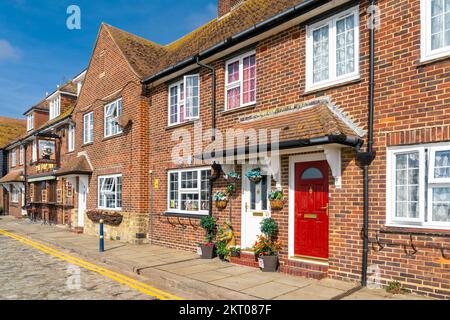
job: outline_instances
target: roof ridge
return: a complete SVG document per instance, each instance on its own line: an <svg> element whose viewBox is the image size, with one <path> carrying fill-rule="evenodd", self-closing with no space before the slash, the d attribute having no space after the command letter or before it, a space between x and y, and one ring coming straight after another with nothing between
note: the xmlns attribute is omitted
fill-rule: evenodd
<svg viewBox="0 0 450 320"><path fill-rule="evenodd" d="M104 22L101 24L107 28L111 28L114 29L119 32L124 33L140 40L144 42L146 42L150 45L159 47L160 48L164 48L164 46L155 42L140 36L130 32L124 30L120 28L116 27Z"/></svg>

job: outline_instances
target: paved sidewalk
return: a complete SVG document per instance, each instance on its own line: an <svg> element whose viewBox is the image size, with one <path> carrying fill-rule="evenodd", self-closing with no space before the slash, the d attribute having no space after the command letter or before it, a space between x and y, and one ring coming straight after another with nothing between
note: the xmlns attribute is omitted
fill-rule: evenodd
<svg viewBox="0 0 450 320"><path fill-rule="evenodd" d="M262 273L258 269L222 262L218 259L208 260L200 260L196 254L189 252L148 245L133 245L109 240L105 240L106 251L101 255L98 251L98 237L73 233L63 227L51 226L30 223L26 220L19 220L3 215L0 219L0 229L19 234L94 261L98 263L103 263L124 273L132 274L140 280L171 293L187 299L216 299L229 300L240 299L244 300L259 299L306 300L326 300L339 297L359 284L328 279L316 280L291 276L279 273ZM364 288L344 298L347 299L379 300L384 299L426 299L415 295L391 295L382 290L371 290Z"/></svg>

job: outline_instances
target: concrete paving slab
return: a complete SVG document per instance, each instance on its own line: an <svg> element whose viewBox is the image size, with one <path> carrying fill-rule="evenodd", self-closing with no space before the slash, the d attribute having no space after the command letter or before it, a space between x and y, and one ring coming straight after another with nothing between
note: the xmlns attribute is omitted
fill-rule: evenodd
<svg viewBox="0 0 450 320"><path fill-rule="evenodd" d="M321 296L313 295L304 292L299 289L297 290L277 297L273 300L327 300L327 298Z"/></svg>
<svg viewBox="0 0 450 320"><path fill-rule="evenodd" d="M243 266L231 266L222 269L219 271L230 275L239 275L249 273L251 272L255 272L259 271L257 269Z"/></svg>
<svg viewBox="0 0 450 320"><path fill-rule="evenodd" d="M191 274L188 276L191 278L206 282L210 282L221 279L229 277L227 274L213 270L214 271L208 271L199 273Z"/></svg>
<svg viewBox="0 0 450 320"><path fill-rule="evenodd" d="M299 289L300 292L311 295L321 297L328 299L332 299L332 298L341 294L345 292L344 290L323 286L322 286L317 283L314 283L310 285Z"/></svg>
<svg viewBox="0 0 450 320"><path fill-rule="evenodd" d="M285 284L299 288L302 288L317 282L318 280L300 277L296 277L282 274L277 274L277 277L273 279L275 280L273 281L280 283Z"/></svg>
<svg viewBox="0 0 450 320"><path fill-rule="evenodd" d="M347 291L360 285L358 283L341 281L333 279L327 278L326 278L319 281L318 284L322 286L334 288L339 289L345 291Z"/></svg>
<svg viewBox="0 0 450 320"><path fill-rule="evenodd" d="M253 287L242 291L244 293L257 297L264 299L273 299L284 294L295 291L299 288L292 286L275 282L270 282L264 284Z"/></svg>
<svg viewBox="0 0 450 320"><path fill-rule="evenodd" d="M201 265L197 265L191 266L178 268L170 270L170 272L180 275L188 275L196 273L214 270L218 269L216 265L204 264L199 264Z"/></svg>
<svg viewBox="0 0 450 320"><path fill-rule="evenodd" d="M236 276L232 276L222 279L210 282L212 284L234 290L239 291L243 291L243 290L258 286L265 283L271 282L271 279L261 274L255 273L246 273L248 274L243 274Z"/></svg>

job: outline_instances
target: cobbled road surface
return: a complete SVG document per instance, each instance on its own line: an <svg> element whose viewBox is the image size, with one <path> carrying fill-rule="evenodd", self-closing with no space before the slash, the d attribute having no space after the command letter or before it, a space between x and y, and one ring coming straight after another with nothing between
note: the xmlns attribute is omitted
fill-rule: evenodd
<svg viewBox="0 0 450 320"><path fill-rule="evenodd" d="M0 235L0 300L116 300L149 300L153 298L96 273L70 264L64 261L46 254L7 237Z"/></svg>

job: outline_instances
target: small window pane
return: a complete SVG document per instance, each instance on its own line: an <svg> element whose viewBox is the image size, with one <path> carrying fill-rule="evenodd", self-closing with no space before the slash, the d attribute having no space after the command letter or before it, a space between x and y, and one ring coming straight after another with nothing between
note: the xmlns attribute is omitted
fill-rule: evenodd
<svg viewBox="0 0 450 320"><path fill-rule="evenodd" d="M261 209L263 210L267 210L267 201L268 203L267 195L268 191L267 176L263 176L261 182Z"/></svg>
<svg viewBox="0 0 450 320"><path fill-rule="evenodd" d="M227 109L231 109L238 108L240 105L240 87L236 87L236 88L229 89L227 92Z"/></svg>
<svg viewBox="0 0 450 320"><path fill-rule="evenodd" d="M329 79L329 27L328 25L314 31L313 32L313 82L316 83L325 80Z"/></svg>
<svg viewBox="0 0 450 320"><path fill-rule="evenodd" d="M196 171L187 171L181 173L181 188L184 189L194 189L198 187L198 172Z"/></svg>
<svg viewBox="0 0 450 320"><path fill-rule="evenodd" d="M432 203L432 220L436 222L450 222L450 187L440 187L438 188L433 188L432 191L433 195L432 196L433 205Z"/></svg>
<svg viewBox="0 0 450 320"><path fill-rule="evenodd" d="M237 61L228 65L228 84L235 82L239 80L239 61Z"/></svg>
<svg viewBox="0 0 450 320"><path fill-rule="evenodd" d="M395 216L401 218L419 218L419 208L418 204L419 198L419 152L412 152L407 154L402 154L396 155L396 187L395 191L396 193L395 197L396 201L396 211Z"/></svg>
<svg viewBox="0 0 450 320"><path fill-rule="evenodd" d="M308 169L304 171L301 177L302 180L321 179L323 178L322 172L319 169L315 168L308 168Z"/></svg>
<svg viewBox="0 0 450 320"><path fill-rule="evenodd" d="M205 211L208 210L209 206L208 190L209 186L209 180L211 171L209 170L205 170L201 171L201 198L200 209Z"/></svg>
<svg viewBox="0 0 450 320"><path fill-rule="evenodd" d="M181 194L181 209L187 211L198 211L199 209L199 197L198 193L185 193Z"/></svg>
<svg viewBox="0 0 450 320"><path fill-rule="evenodd" d="M178 173L171 173L170 176L170 183L169 188L170 186L169 197L169 208L172 209L179 209L178 200Z"/></svg>
<svg viewBox="0 0 450 320"><path fill-rule="evenodd" d="M445 150L447 151L438 151L435 153L434 174L434 178L450 178L450 151Z"/></svg>
<svg viewBox="0 0 450 320"><path fill-rule="evenodd" d="M353 72L355 67L354 60L355 45L354 40L354 14L348 17L337 21L336 24L337 31L336 36L336 75L339 76L349 73Z"/></svg>

